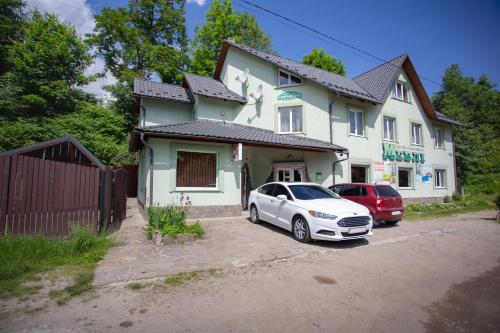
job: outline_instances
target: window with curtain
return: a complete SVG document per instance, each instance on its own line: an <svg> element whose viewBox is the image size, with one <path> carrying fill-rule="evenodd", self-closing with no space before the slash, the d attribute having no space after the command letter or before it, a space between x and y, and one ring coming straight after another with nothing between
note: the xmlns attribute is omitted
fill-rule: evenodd
<svg viewBox="0 0 500 333"><path fill-rule="evenodd" d="M217 185L217 153L204 153L184 151L177 151L177 158L176 181L176 188L215 188Z"/></svg>
<svg viewBox="0 0 500 333"><path fill-rule="evenodd" d="M435 178L434 176L435 182L435 187L438 188L444 188L446 187L445 178L445 170L441 169L436 169L435 172Z"/></svg>
<svg viewBox="0 0 500 333"><path fill-rule="evenodd" d="M396 126L395 128L396 119L391 117L385 117L383 118L384 128L384 138L385 140L394 141L396 140Z"/></svg>
<svg viewBox="0 0 500 333"><path fill-rule="evenodd" d="M435 147L440 148L444 148L444 136L443 129L439 127L435 127L434 129L435 133Z"/></svg>
<svg viewBox="0 0 500 333"><path fill-rule="evenodd" d="M279 133L296 133L303 132L303 125L302 106L293 106L291 107L282 107L278 108L279 118Z"/></svg>
<svg viewBox="0 0 500 333"><path fill-rule="evenodd" d="M395 82L394 84L392 96L397 99L409 102L409 97L408 90L405 84L400 82Z"/></svg>
<svg viewBox="0 0 500 333"><path fill-rule="evenodd" d="M415 145L422 145L422 125L420 124L415 123L411 123L411 143Z"/></svg>
<svg viewBox="0 0 500 333"><path fill-rule="evenodd" d="M363 136L364 134L363 113L362 111L349 111L349 112L350 134L359 136Z"/></svg>

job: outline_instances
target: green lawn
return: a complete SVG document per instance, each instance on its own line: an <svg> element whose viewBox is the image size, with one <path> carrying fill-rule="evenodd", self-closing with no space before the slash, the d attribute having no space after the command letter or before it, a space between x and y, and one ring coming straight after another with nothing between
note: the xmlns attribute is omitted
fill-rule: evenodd
<svg viewBox="0 0 500 333"><path fill-rule="evenodd" d="M90 289L93 278L93 272L96 264L106 253L112 243L109 239L103 236L97 236L86 230L75 230L67 240L49 239L39 236L0 236L0 297L20 296L24 294L35 293L42 287L40 280L42 274L59 269L75 276L74 284L58 292L54 290L53 295L58 295L58 302L63 303L70 297Z"/></svg>

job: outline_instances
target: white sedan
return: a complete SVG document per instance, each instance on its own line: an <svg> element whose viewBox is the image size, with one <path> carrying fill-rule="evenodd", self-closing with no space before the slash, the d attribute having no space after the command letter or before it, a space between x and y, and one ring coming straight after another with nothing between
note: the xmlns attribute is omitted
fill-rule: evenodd
<svg viewBox="0 0 500 333"><path fill-rule="evenodd" d="M265 184L252 191L249 198L250 218L253 223L258 223L260 220L271 223L292 232L295 239L301 242L307 242L312 239L338 241L362 238L372 235L373 221L369 211L366 207L345 199L340 198L337 194L322 186L312 183L296 183L274 182Z"/></svg>

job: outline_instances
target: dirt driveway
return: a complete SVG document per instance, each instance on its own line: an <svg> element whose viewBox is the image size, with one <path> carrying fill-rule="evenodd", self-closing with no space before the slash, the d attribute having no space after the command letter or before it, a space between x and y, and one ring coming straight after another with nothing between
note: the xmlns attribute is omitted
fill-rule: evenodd
<svg viewBox="0 0 500 333"><path fill-rule="evenodd" d="M378 332L442 332L500 332L500 226L492 221L495 213L490 211L466 214L444 219L407 222L393 228L378 228L370 240L336 244L326 243L300 244L278 229L265 225L256 227L243 219L206 221L207 238L189 245L156 248L134 236L139 234L123 225L123 245L112 250L97 270L98 286L93 294L83 299L75 299L65 306L50 304L42 310L31 314L7 312L12 306L0 308L7 313L0 324L0 331L51 332L116 332L120 331L145 332ZM221 268L214 274L182 284L165 286L163 279L156 282L138 284L132 289L129 281L196 269ZM135 251L125 250L135 242Z"/></svg>

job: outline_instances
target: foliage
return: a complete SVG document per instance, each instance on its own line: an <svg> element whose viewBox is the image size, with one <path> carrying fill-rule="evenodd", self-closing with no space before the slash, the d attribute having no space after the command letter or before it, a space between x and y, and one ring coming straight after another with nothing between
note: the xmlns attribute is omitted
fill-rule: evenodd
<svg viewBox="0 0 500 333"><path fill-rule="evenodd" d="M148 239L152 239L152 234L157 231L161 233L161 235L168 235L174 238L176 238L178 234L185 233L193 234L201 237L205 233L199 222L192 225L186 225L186 216L191 204L189 197L185 197L182 193L179 202L180 203L175 203L164 206L157 205L149 207L147 211L148 219L148 225L145 229Z"/></svg>
<svg viewBox="0 0 500 333"><path fill-rule="evenodd" d="M10 46L15 42L21 40L23 29L23 21L25 16L24 12L25 4L22 0L1 0L0 3L0 75L4 74L11 69L8 59L8 51Z"/></svg>
<svg viewBox="0 0 500 333"><path fill-rule="evenodd" d="M95 265L104 255L111 245L111 241L104 237L96 235L87 230L75 229L69 239L64 240L52 239L48 239L41 236L2 236L0 239L0 295L7 296L16 294L22 287L22 282L26 280L33 280L35 274L49 271L64 265L77 265L83 269L92 269Z"/></svg>
<svg viewBox="0 0 500 333"><path fill-rule="evenodd" d="M193 55L189 71L200 75L211 76L214 72L217 59L223 40L231 37L236 42L268 52L272 51L271 46L271 37L264 32L260 27L255 17L245 12L241 13L234 10L230 0L213 0L205 15L206 19L204 25L195 27L195 36L191 43Z"/></svg>
<svg viewBox="0 0 500 333"><path fill-rule="evenodd" d="M149 78L153 75L159 76L163 82L178 82L187 63L187 37L185 27L184 6L186 0L129 0L127 8L121 7L112 8L106 7L101 10L100 14L95 16L96 24L93 34L90 34L88 40L91 45L95 46L99 55L103 56L107 69L121 82L131 83L135 77Z"/></svg>
<svg viewBox="0 0 500 333"><path fill-rule="evenodd" d="M309 65L334 73L344 76L346 76L346 71L342 62L341 61L326 53L324 49L313 48L309 54L305 55L303 59L303 63Z"/></svg>
<svg viewBox="0 0 500 333"><path fill-rule="evenodd" d="M74 87L88 84L93 78L84 74L87 67L92 63L92 59L88 52L89 48L78 36L74 28L59 22L57 16L50 14L44 14L34 11L30 19L25 21L25 27L22 40L13 42L9 49L9 61L12 65L12 69L9 75L10 79L20 90L19 100L30 108L26 111L30 114L40 115L52 112L66 112L73 109L77 101L86 98L85 93Z"/></svg>
<svg viewBox="0 0 500 333"><path fill-rule="evenodd" d="M111 93L114 99L110 107L116 113L124 117L124 124L127 131L128 132L134 127L138 125L138 114L135 112L133 112L134 108L134 101L132 92L133 88L132 84L127 82L117 82L116 84L110 85L105 86L104 89Z"/></svg>
<svg viewBox="0 0 500 333"><path fill-rule="evenodd" d="M494 208L491 196L480 195L478 196L472 196L465 198L461 198L458 200L454 200L448 203L438 204L410 204L405 206L405 211L404 220L412 220L422 218L443 217L461 213Z"/></svg>
<svg viewBox="0 0 500 333"><path fill-rule="evenodd" d="M123 124L123 117L118 115L108 108L101 107L90 103L86 103L78 107L76 111L60 115L31 117L23 117L12 121L0 118L0 152L66 135L72 134L96 156L104 163L109 163L113 157L122 152L127 150L127 142L128 134Z"/></svg>
<svg viewBox="0 0 500 333"><path fill-rule="evenodd" d="M500 141L500 93L486 75L481 76L478 80L464 75L458 65L453 65L445 71L443 78L443 89L433 97L433 104L436 111L441 112L463 123L463 127L454 127L453 132L456 152L457 176L461 183L466 186L467 191L474 194L479 193L491 194L500 192Z"/></svg>

